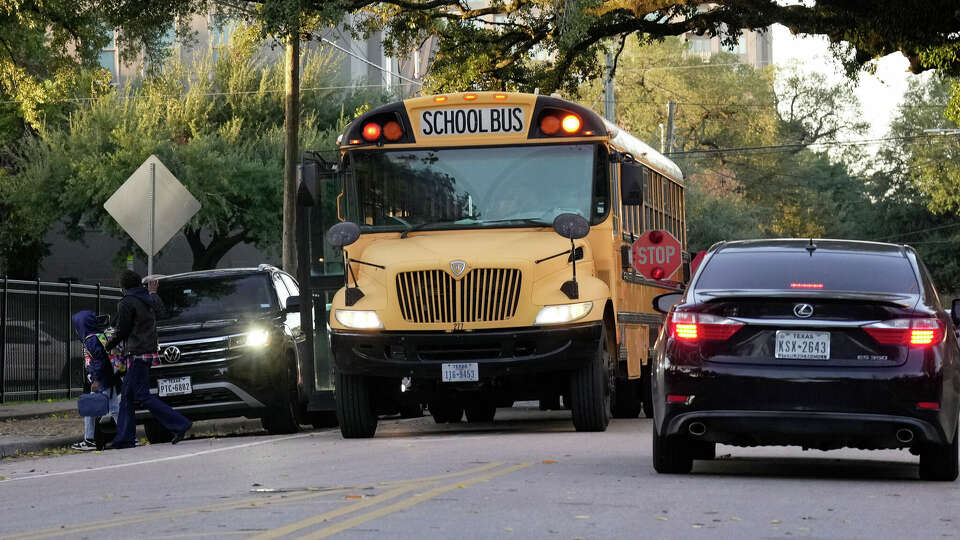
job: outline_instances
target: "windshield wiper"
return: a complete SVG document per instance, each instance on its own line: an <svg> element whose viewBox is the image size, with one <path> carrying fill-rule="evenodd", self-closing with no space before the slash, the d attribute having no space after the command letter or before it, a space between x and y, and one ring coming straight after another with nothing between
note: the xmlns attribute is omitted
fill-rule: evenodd
<svg viewBox="0 0 960 540"><path fill-rule="evenodd" d="M442 220L444 221L425 222L415 225L409 227L402 231L400 238L406 238L409 233L412 232L421 230L426 227L436 225L455 223L460 220Z"/></svg>
<svg viewBox="0 0 960 540"><path fill-rule="evenodd" d="M511 218L509 219L504 219L485 221L481 221L480 224L491 224L513 222L519 222L527 225L540 226L552 226L552 223L546 222L545 220L537 218Z"/></svg>

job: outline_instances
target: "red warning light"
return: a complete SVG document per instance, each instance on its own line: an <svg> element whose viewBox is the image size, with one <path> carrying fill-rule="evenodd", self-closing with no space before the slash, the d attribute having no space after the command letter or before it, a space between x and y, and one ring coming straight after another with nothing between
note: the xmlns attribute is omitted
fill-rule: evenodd
<svg viewBox="0 0 960 540"><path fill-rule="evenodd" d="M380 138L381 133L381 129L380 125L372 122L365 125L363 129L363 136L366 140L371 142L375 141Z"/></svg>
<svg viewBox="0 0 960 540"><path fill-rule="evenodd" d="M547 115L542 118L540 124L540 128L543 133L547 135L554 135L559 131L560 127L560 120L556 117L551 115Z"/></svg>

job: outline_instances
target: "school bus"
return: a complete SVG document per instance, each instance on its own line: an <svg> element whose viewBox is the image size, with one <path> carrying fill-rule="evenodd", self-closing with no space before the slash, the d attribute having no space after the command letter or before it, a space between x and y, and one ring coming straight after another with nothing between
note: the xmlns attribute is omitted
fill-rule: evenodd
<svg viewBox="0 0 960 540"><path fill-rule="evenodd" d="M611 417L633 417L650 412L648 355L663 318L651 310L653 296L682 288L684 269L658 280L648 280L630 268L630 245L647 229L667 230L685 246L684 185L681 169L663 155L585 107L556 97L522 93L470 92L418 97L382 106L355 119L340 137L338 160L301 190L312 213L307 216L301 282L311 283L318 324L314 349L327 357L342 435L348 438L373 437L379 415L414 410L426 403L436 422L491 422L498 408L520 400L539 400L542 409L569 408L577 431L604 431Z"/></svg>

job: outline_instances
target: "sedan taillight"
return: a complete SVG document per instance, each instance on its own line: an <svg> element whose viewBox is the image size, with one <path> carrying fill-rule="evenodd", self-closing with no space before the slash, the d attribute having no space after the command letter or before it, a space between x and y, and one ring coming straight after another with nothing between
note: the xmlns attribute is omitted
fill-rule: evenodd
<svg viewBox="0 0 960 540"><path fill-rule="evenodd" d="M734 320L710 314L683 312L673 312L668 323L668 331L670 336L675 339L686 342L695 342L703 340L721 341L726 340L733 336L744 324Z"/></svg>
<svg viewBox="0 0 960 540"><path fill-rule="evenodd" d="M906 318L890 320L863 326L862 328L881 345L906 345L916 347L923 347L941 342L945 335L945 324L940 319L932 318Z"/></svg>

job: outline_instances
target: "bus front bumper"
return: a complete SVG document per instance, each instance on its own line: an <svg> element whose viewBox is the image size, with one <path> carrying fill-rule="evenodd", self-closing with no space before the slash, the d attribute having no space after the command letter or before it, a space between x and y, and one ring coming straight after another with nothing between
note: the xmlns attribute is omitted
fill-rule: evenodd
<svg viewBox="0 0 960 540"><path fill-rule="evenodd" d="M385 377L404 377L441 379L441 365L448 363L478 363L479 378L484 379L516 375L570 371L587 364L597 352L602 322L598 321L579 325L450 333L440 332L387 332L375 333L335 331L330 335L336 369L345 374L358 374Z"/></svg>

